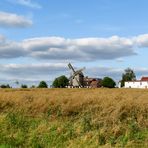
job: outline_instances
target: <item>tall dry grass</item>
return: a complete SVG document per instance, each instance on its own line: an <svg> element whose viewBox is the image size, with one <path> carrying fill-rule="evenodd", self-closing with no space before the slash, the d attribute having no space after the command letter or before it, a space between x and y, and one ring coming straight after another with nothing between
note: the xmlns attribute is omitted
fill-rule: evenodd
<svg viewBox="0 0 148 148"><path fill-rule="evenodd" d="M97 114L96 116L100 118L100 119L104 118L104 120L109 120L116 123L116 120L123 120L129 117L134 116L140 125L144 125L144 122L146 127L148 123L147 121L148 111L148 90L130 89L32 89L12 90L6 89L8 90L0 90L0 109L1 113L6 112L10 110L22 110L26 112L31 116L37 116L41 114L46 112L49 108L55 109L59 106L63 115L69 115L73 113L82 113L87 111L92 112Z"/></svg>
<svg viewBox="0 0 148 148"><path fill-rule="evenodd" d="M84 119L84 127L89 131L92 127L98 129L100 134L104 134L103 135L105 139L108 135L107 134L113 135L115 138L121 136L124 132L124 135L129 134L129 125L134 130L138 129L147 130L148 128L148 90L136 89L13 89L0 89L0 111L1 115L6 114L10 112L23 112L26 116L34 118L46 117L50 116L49 122L52 121L57 121L60 117L64 122L64 119L68 120L73 118L74 119ZM137 126L133 128L132 126Z"/></svg>

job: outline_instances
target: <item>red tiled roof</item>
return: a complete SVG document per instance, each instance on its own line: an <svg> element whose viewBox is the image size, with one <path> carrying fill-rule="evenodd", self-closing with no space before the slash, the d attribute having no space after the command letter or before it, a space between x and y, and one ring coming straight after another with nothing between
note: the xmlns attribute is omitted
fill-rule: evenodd
<svg viewBox="0 0 148 148"><path fill-rule="evenodd" d="M148 81L148 77L143 77L142 76L141 81Z"/></svg>
<svg viewBox="0 0 148 148"><path fill-rule="evenodd" d="M137 82L148 81L148 77L142 77L141 80L128 81L125 82Z"/></svg>

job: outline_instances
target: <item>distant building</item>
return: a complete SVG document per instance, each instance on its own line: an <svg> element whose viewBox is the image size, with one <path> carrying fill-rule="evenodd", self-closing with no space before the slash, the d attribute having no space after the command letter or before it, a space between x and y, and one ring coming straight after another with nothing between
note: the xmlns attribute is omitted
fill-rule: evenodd
<svg viewBox="0 0 148 148"><path fill-rule="evenodd" d="M102 79L98 78L91 78L85 77L84 80L84 87L89 88L97 88L101 87L101 83Z"/></svg>
<svg viewBox="0 0 148 148"><path fill-rule="evenodd" d="M125 88L148 88L148 77L142 77L141 80L130 81L126 81L125 84Z"/></svg>

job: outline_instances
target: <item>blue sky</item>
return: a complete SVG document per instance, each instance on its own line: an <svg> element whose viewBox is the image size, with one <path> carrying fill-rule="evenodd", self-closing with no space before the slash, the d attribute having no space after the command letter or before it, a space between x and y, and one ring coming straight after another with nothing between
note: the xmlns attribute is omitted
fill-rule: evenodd
<svg viewBox="0 0 148 148"><path fill-rule="evenodd" d="M67 68L67 63L72 62L77 68L86 67L85 74L91 77L99 77L110 76L117 80L121 78L122 73L125 68L130 67L135 70L138 78L148 75L148 61L147 63L148 47L148 1L146 0L97 0L28 0L0 0L0 63L1 67L0 74L0 83L13 82L17 80L23 83L38 83L41 79L46 80L50 84L55 77L65 73L68 77L69 72Z"/></svg>

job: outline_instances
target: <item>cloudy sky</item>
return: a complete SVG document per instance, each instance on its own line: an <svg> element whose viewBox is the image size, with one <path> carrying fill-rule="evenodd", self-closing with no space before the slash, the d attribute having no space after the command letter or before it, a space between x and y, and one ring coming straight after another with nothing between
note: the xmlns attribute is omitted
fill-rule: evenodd
<svg viewBox="0 0 148 148"><path fill-rule="evenodd" d="M15 83L15 81L19 81L20 83L35 84L42 80L46 80L50 86L54 78L63 74L69 76L69 71L67 65L70 61L77 69L84 67L86 68L84 73L90 77L99 77L110 76L117 81L121 79L121 76L125 68L129 67L135 70L138 79L142 76L148 76L148 63L147 59L148 55L148 1L146 0L77 0L1 0L0 3L0 78L0 84L5 83Z"/></svg>

